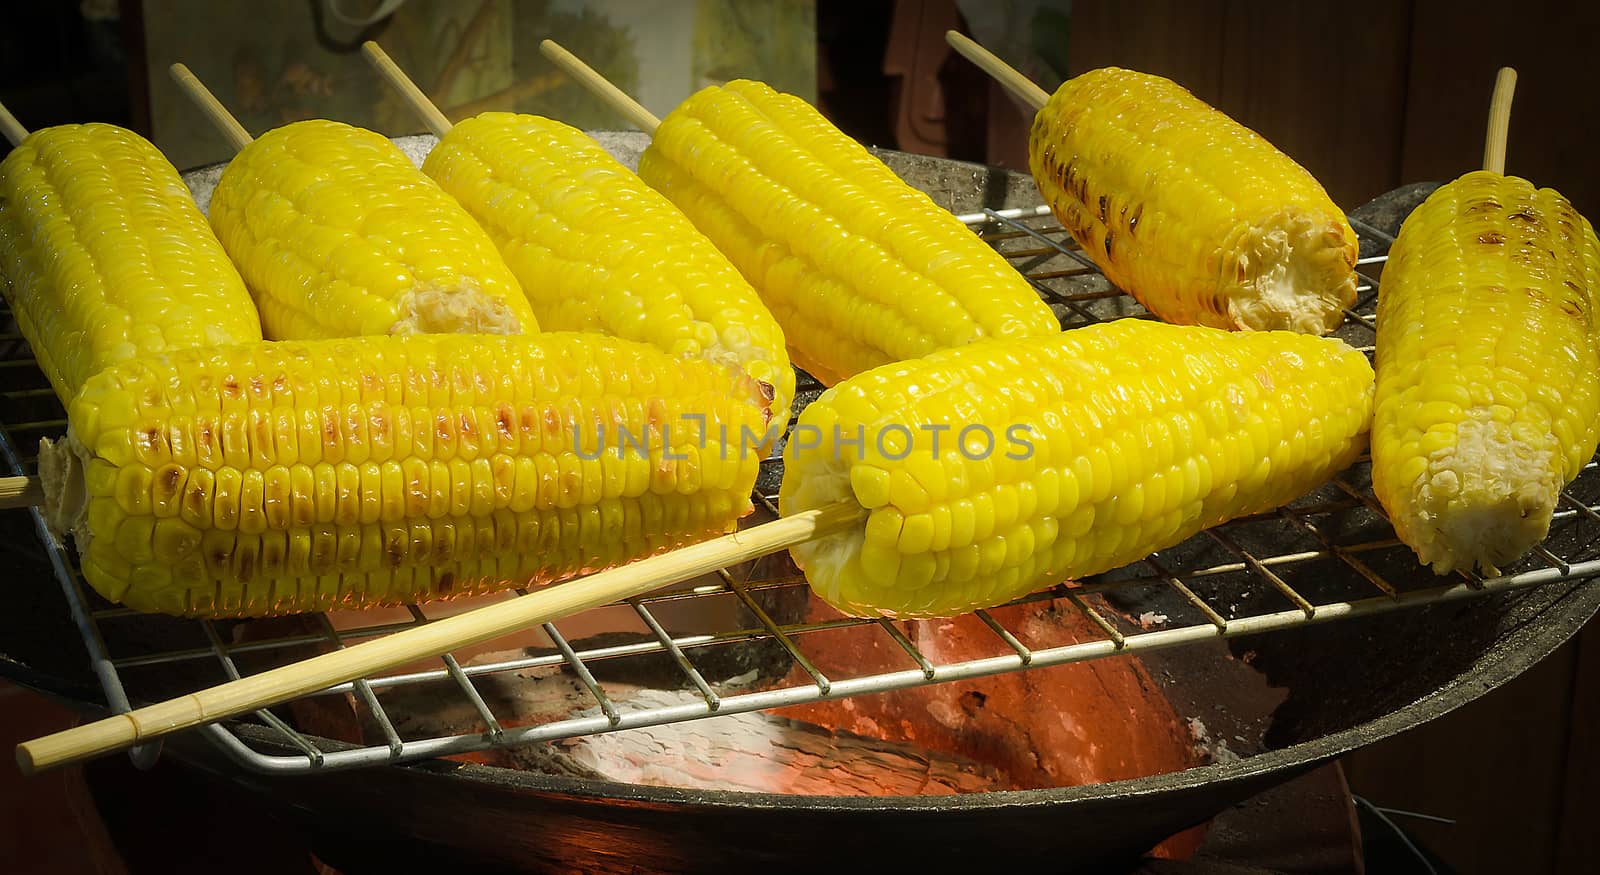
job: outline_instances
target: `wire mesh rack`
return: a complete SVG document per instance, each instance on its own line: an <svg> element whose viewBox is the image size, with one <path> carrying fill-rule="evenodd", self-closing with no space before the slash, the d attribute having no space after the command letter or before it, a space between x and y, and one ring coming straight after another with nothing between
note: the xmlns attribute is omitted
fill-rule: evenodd
<svg viewBox="0 0 1600 875"><path fill-rule="evenodd" d="M905 623L821 614L791 616L775 607L786 593L803 599L807 584L785 555L768 557L597 611L628 619L634 634L590 639L572 629L593 627L584 614L534 631L535 647L465 661L449 653L435 662L328 688L312 697L351 696L370 714L378 744L336 744L302 731L274 712L197 729L242 767L264 773L300 773L396 763L985 677L1370 615L1600 575L1600 475L1592 462L1563 496L1550 539L1503 576L1486 580L1467 573L1441 579L1424 570L1394 536L1371 492L1365 458L1324 488L1278 511L1235 520L1126 568L1031 595L1019 603L1052 602L1081 616L1097 634L1075 643L1040 646L1004 620L1002 608L975 614L993 634L993 654L953 662L931 657L906 634ZM111 711L127 711L152 674L212 683L428 622L461 609L460 603L408 607L397 614L368 612L304 617L289 632L260 624L151 617L108 604L84 584L71 552L50 536L37 509L34 524ZM1149 317L1135 301L1110 285L1043 207L961 215L1026 276L1068 328L1106 319ZM34 473L32 443L65 430L64 414L15 329L0 335L0 452L13 473ZM477 685L486 675L510 676L540 669L568 671L591 697L593 708L532 725L517 725L498 712ZM689 697L667 705L616 702L592 668L599 661L644 656L669 660ZM411 737L384 695L426 684L469 705L478 725L471 732ZM903 654L903 669L856 674L823 671L810 654L814 642L831 633L864 627ZM710 682L699 666L710 649L755 644L779 648L792 667L780 682L751 689ZM1359 261L1359 295L1338 335L1371 355L1377 278L1392 237L1355 219L1366 256ZM774 518L782 446L763 464L750 525ZM1127 611L1145 592L1162 592L1169 607L1160 616ZM796 406L816 397L821 388L802 373ZM133 750L135 764L150 765L159 754L159 742ZM158 626L164 630L159 647L135 633Z"/></svg>

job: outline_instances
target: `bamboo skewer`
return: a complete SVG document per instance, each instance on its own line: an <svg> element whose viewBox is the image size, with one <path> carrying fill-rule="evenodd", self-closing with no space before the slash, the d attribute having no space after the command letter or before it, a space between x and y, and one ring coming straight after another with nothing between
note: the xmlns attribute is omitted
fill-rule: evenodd
<svg viewBox="0 0 1600 875"><path fill-rule="evenodd" d="M361 49L368 61L420 118L431 133L441 138L453 127L452 123L412 79L408 77L376 42L369 40L362 44Z"/></svg>
<svg viewBox="0 0 1600 875"><path fill-rule="evenodd" d="M4 105L0 102L0 132L12 146L20 146L30 133Z"/></svg>
<svg viewBox="0 0 1600 875"><path fill-rule="evenodd" d="M0 509L14 509L41 506L44 502L44 495L41 481L37 477L21 476L0 477Z"/></svg>
<svg viewBox="0 0 1600 875"><path fill-rule="evenodd" d="M242 149L254 140L243 126L183 63L174 63L169 68L169 72L178 85L236 151Z"/></svg>
<svg viewBox="0 0 1600 875"><path fill-rule="evenodd" d="M950 29L946 34L947 44L996 80L1016 97L1037 111L1046 105L1050 95L1036 84L988 50L968 37Z"/></svg>
<svg viewBox="0 0 1600 875"><path fill-rule="evenodd" d="M1503 67L1498 71L1491 99L1483 159L1483 169L1504 175L1510 114L1517 78L1515 68Z"/></svg>
<svg viewBox="0 0 1600 875"><path fill-rule="evenodd" d="M642 131L653 135L660 125L660 120L639 103L576 56L552 40L546 39L540 43L540 52L556 66L569 75L603 102L622 115Z"/></svg>
<svg viewBox="0 0 1600 875"><path fill-rule="evenodd" d="M809 511L505 601L412 628L184 696L25 742L16 747L20 770L28 774L117 751L170 733L260 709L420 659L425 659L675 583L847 529L858 522L864 511L849 501Z"/></svg>

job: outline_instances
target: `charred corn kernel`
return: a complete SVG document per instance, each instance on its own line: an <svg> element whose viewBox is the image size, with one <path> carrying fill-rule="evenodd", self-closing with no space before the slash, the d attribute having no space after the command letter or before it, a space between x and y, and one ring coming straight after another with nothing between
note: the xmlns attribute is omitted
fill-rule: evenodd
<svg viewBox="0 0 1600 875"><path fill-rule="evenodd" d="M59 398L67 404L86 379L111 363L187 347L249 342L261 338L260 322L245 287L178 174L155 147L131 131L102 123L53 127L34 132L0 163L0 286L41 367Z"/></svg>
<svg viewBox="0 0 1600 875"><path fill-rule="evenodd" d="M422 168L474 216L491 237L518 280L544 330L594 331L649 343L677 356L704 358L738 368L773 389L772 409L786 420L795 387L781 329L758 296L716 247L675 207L579 130L539 116L489 112L458 123L432 149Z"/></svg>
<svg viewBox="0 0 1600 875"><path fill-rule="evenodd" d="M1600 245L1591 226L1560 193L1491 172L1473 172L1435 191L1404 223L1380 279L1376 354L1377 396L1372 449L1374 490L1394 523L1397 535L1438 573L1477 567L1493 575L1546 537L1560 491L1595 453L1600 415L1600 353L1597 349L1593 296L1600 287Z"/></svg>
<svg viewBox="0 0 1600 875"><path fill-rule="evenodd" d="M640 177L672 200L722 250L758 292L781 324L794 362L828 385L872 367L987 338L1029 336L1059 332L1059 323L1029 285L1006 260L925 195L908 186L863 147L839 131L804 101L749 80L700 90L665 118L640 161Z"/></svg>
<svg viewBox="0 0 1600 875"><path fill-rule="evenodd" d="M699 359L681 359L644 344L592 335L551 333L508 337L449 335L380 336L197 349L115 365L88 381L70 408L67 440L43 446L41 461L51 525L74 532L89 583L106 596L140 610L200 616L249 615L423 601L564 579L729 530L746 511L760 458L754 446L720 443L720 429L761 431L766 418L760 386L742 373ZM402 415L456 435L422 455L413 444L394 446L392 457L377 462L366 444ZM318 412L320 455L301 447L293 465L278 456L281 435L232 426L253 418L298 433L300 418L264 416L277 409ZM213 431L242 440L236 457L214 453L180 462L165 434L198 444L207 421ZM500 442L489 410L503 413L502 423L547 423L552 436L541 444ZM107 426L101 407L131 404L127 422ZM148 454L105 454L130 443L148 443ZM641 437L624 447L616 437L623 429ZM705 445L699 429L675 426L705 418ZM629 476L635 464L661 479ZM454 387L447 398L432 394L440 383ZM228 400L238 392L245 401L235 410Z"/></svg>
<svg viewBox="0 0 1600 875"><path fill-rule="evenodd" d="M439 333L531 333L539 327L518 284L486 234L456 202L425 175L387 138L367 130L328 120L306 120L271 130L241 150L224 171L209 206L211 223L256 300L267 338L304 339L374 334Z"/></svg>
<svg viewBox="0 0 1600 875"><path fill-rule="evenodd" d="M1109 278L1164 321L1232 329L1286 329L1323 335L1335 328L1356 296L1357 239L1346 218L1309 173L1261 137L1165 78L1116 68L1089 71L1064 83L1035 117L1030 138L1030 167L1040 190L1060 222Z"/></svg>
<svg viewBox="0 0 1600 875"><path fill-rule="evenodd" d="M1063 580L1106 571L1164 549L1209 526L1281 505L1310 490L1353 461L1365 445L1372 407L1373 373L1364 356L1338 340L1281 331L1240 333L1127 318L1039 338L980 343L874 369L827 390L800 415L798 429L831 419L837 429L865 428L869 447L879 432L904 430L912 436L903 460L877 454L788 449L780 499L785 515L852 500L869 512L859 528L790 549L818 595L846 613L863 616L916 617L946 616L1002 603ZM891 485L932 458L944 462L944 483L936 490L897 495ZM935 433L957 435L934 444Z"/></svg>

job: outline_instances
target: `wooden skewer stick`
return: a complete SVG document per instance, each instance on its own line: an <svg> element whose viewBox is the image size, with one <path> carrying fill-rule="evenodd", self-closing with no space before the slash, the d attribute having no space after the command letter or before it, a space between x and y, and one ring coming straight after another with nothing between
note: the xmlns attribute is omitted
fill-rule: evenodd
<svg viewBox="0 0 1600 875"><path fill-rule="evenodd" d="M1515 68L1503 67L1498 71L1491 100L1483 160L1483 169L1503 175L1505 171L1506 151L1511 108L1517 77Z"/></svg>
<svg viewBox="0 0 1600 875"><path fill-rule="evenodd" d="M178 85L237 152L254 140L244 127L183 63L174 63L169 67L169 72Z"/></svg>
<svg viewBox="0 0 1600 875"><path fill-rule="evenodd" d="M4 105L0 102L0 132L12 146L20 146L30 133Z"/></svg>
<svg viewBox="0 0 1600 875"><path fill-rule="evenodd" d="M452 122L376 42L369 40L362 43L362 52L369 62L421 119L430 132L441 138L453 127Z"/></svg>
<svg viewBox="0 0 1600 875"><path fill-rule="evenodd" d="M552 40L546 39L540 45L541 53L559 68L641 130L653 135L660 124L660 120L634 99L570 52Z"/></svg>
<svg viewBox="0 0 1600 875"><path fill-rule="evenodd" d="M1036 84L988 50L968 37L950 29L946 34L946 42L955 50L997 81L1015 96L1037 111L1046 105L1050 95Z"/></svg>
<svg viewBox="0 0 1600 875"><path fill-rule="evenodd" d="M0 509L24 508L42 505L45 500L41 482L37 477L19 476L0 477Z"/></svg>
<svg viewBox="0 0 1600 875"><path fill-rule="evenodd" d="M260 709L416 660L434 656L636 595L856 526L865 512L853 502L847 501L802 513L478 609L408 629L174 699L22 743L16 750L19 767L28 774L110 753L174 732Z"/></svg>

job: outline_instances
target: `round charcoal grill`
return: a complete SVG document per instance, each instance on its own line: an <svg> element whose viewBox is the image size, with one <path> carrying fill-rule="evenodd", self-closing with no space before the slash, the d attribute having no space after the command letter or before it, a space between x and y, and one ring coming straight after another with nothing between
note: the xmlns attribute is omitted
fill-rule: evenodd
<svg viewBox="0 0 1600 875"><path fill-rule="evenodd" d="M1362 462L1284 510L1232 522L1141 563L948 624L845 619L817 605L786 556L774 556L466 653L348 684L246 719L169 738L165 752L266 803L306 831L320 857L350 869L411 864L418 855L510 871L690 871L732 863L792 871L830 864L949 867L1010 862L1062 867L1121 863L1235 803L1342 753L1441 715L1517 675L1579 630L1600 604L1600 473L1592 462L1566 493L1548 542L1500 578L1436 577L1419 566L1382 517ZM896 720L928 750L984 761L988 713L1010 706L1046 728L1077 720L1079 736L1036 734L1022 758L1065 762L1148 724L1178 758L1156 756L1136 738L1111 761L1013 780L1019 788L944 795L822 795L653 786L541 769L536 760L579 739L665 731L704 719L707 726L780 707L788 718L859 734L865 713ZM456 606L248 622L196 621L137 615L98 600L29 513L0 515L13 568L12 609L0 614L0 669L93 715L159 699L436 618ZM894 170L967 220L1032 281L1069 329L1092 321L1145 315L1133 300L1110 287L1046 212L1026 175L941 159L880 152ZM0 348L0 448L16 473L30 472L35 441L63 430L64 416L8 316ZM1351 214L1361 238L1361 295L1338 336L1371 353L1377 275L1400 221L1432 188L1418 184L1388 193ZM527 720L517 697L554 677L581 699L569 711ZM755 522L770 517L781 469L776 458L762 468ZM624 161L636 160L644 135L597 134ZM220 166L186 174L204 208ZM1115 707L1071 691L1088 671ZM410 137L400 144L419 158L433 138ZM821 391L802 375L797 408ZM164 751L147 745L132 756L147 765Z"/></svg>

